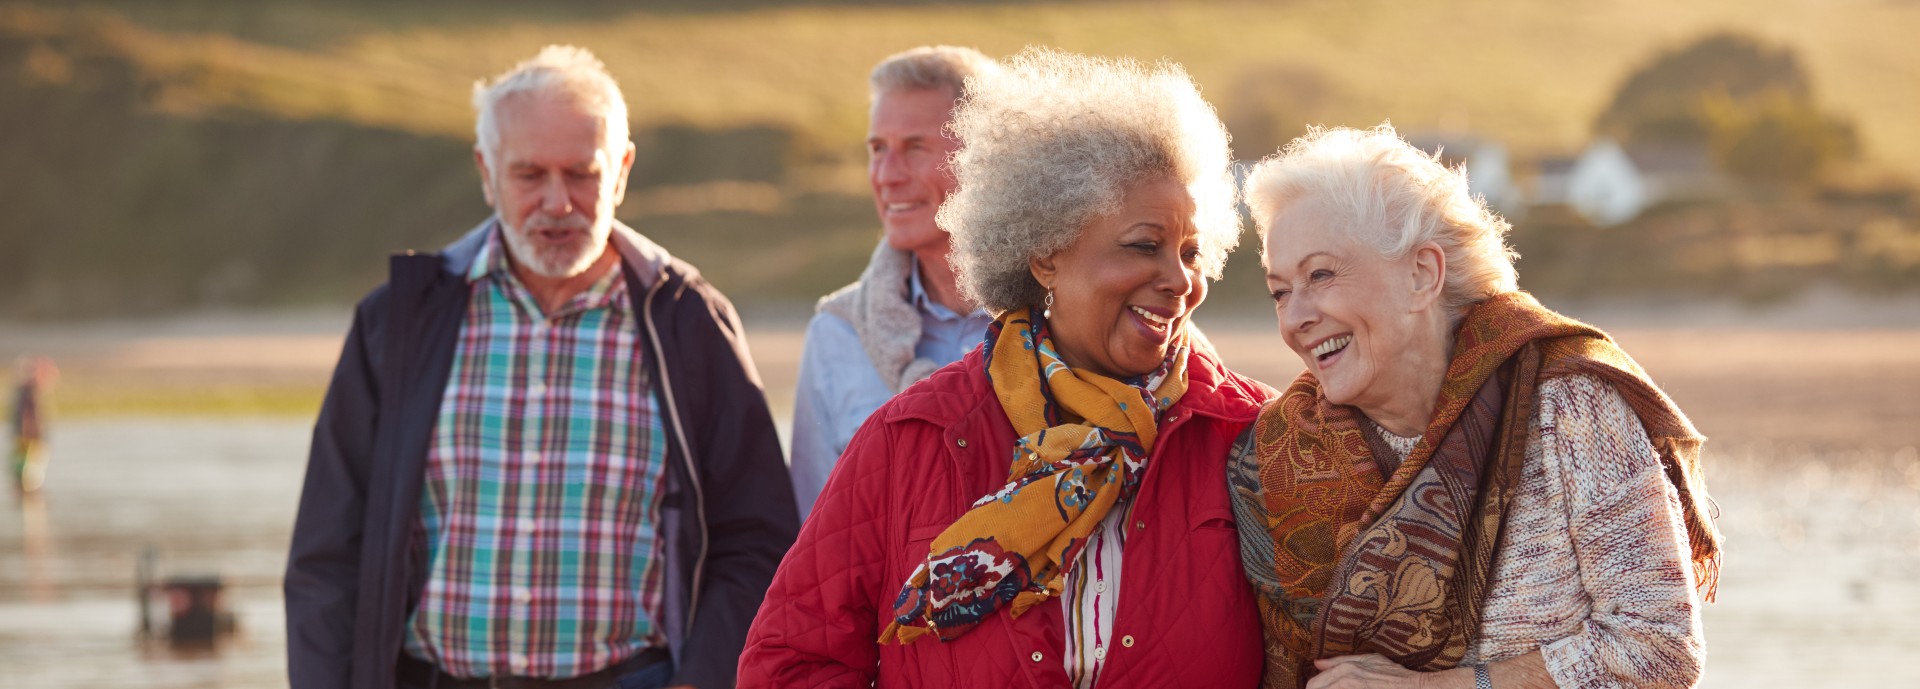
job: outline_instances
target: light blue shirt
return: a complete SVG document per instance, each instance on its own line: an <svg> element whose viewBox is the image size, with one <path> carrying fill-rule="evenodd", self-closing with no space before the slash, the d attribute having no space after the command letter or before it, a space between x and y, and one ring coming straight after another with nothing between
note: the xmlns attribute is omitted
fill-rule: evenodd
<svg viewBox="0 0 1920 689"><path fill-rule="evenodd" d="M838 316L821 311L812 318L806 331L797 385L790 468L801 517L808 515L839 457L865 419L895 394L873 365L852 325ZM925 291L916 262L909 281L911 301L921 318L921 334L915 345L915 358L927 359L943 366L957 361L982 342L986 328L994 319L982 309L963 316L933 301Z"/></svg>

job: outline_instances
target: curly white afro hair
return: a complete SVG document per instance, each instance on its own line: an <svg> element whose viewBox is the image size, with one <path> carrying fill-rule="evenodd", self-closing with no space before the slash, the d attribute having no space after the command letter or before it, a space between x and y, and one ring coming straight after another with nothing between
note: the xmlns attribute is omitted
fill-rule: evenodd
<svg viewBox="0 0 1920 689"><path fill-rule="evenodd" d="M1096 217L1118 211L1123 195L1137 184L1171 177L1186 186L1194 201L1200 266L1207 279L1217 279L1241 232L1226 129L1184 69L1168 61L1146 66L1131 60L1090 57L1032 47L1005 61L1005 68L969 77L968 94L955 113L950 129L963 146L950 161L959 187L939 209L938 223L952 233L952 261L964 294L993 314L1038 305L1046 292L1030 273L1030 260L1063 251Z"/></svg>

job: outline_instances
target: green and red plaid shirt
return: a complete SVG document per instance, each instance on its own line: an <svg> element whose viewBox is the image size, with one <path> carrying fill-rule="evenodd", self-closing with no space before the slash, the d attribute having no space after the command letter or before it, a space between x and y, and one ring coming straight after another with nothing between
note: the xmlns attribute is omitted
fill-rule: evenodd
<svg viewBox="0 0 1920 689"><path fill-rule="evenodd" d="M406 651L456 676L565 678L591 673L665 641L655 623L665 598L658 525L666 440L638 340L642 336L621 271L616 270L551 314L545 314L509 268L497 224L469 276L472 294L434 431L417 530L428 575L423 595L407 623Z"/></svg>

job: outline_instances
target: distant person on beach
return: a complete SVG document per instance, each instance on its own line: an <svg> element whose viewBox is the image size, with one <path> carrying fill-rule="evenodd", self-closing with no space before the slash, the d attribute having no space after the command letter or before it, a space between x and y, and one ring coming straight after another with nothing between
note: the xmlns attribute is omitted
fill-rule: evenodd
<svg viewBox="0 0 1920 689"><path fill-rule="evenodd" d="M598 59L579 47L552 46L475 89L476 165L494 215L442 251L392 257L389 280L359 305L315 429L285 580L289 675L292 689L516 687L579 688L731 687L750 618L799 526L793 494L766 401L734 308L696 270L613 218L634 160L623 93Z"/></svg>
<svg viewBox="0 0 1920 689"><path fill-rule="evenodd" d="M51 360L44 357L30 356L21 358L16 366L15 392L11 412L12 447L10 454L10 469L16 491L22 494L36 493L44 485L46 458L44 446L48 422L47 399L57 378L57 371Z"/></svg>
<svg viewBox="0 0 1920 689"><path fill-rule="evenodd" d="M1690 687L1698 683L1706 660L1700 606L1712 598L1722 557L1699 460L1703 439L1683 413L1606 333L1547 309L1518 287L1505 222L1469 193L1467 180L1382 127L1313 130L1252 170L1244 194L1263 238L1266 275L1284 343L1306 363L1306 371L1266 407L1234 448L1229 474L1245 569L1257 593L1267 643L1266 688L1370 687Z"/></svg>
<svg viewBox="0 0 1920 689"><path fill-rule="evenodd" d="M796 389L791 464L797 499L804 518L854 434L872 412L896 394L945 365L958 360L979 343L993 318L960 291L948 259L950 234L936 222L936 212L956 185L946 159L960 144L945 131L956 103L965 96L968 77L998 67L993 60L970 48L931 45L898 53L880 62L869 75L870 123L866 146L869 156L869 184L884 234L859 280L823 298L807 329Z"/></svg>

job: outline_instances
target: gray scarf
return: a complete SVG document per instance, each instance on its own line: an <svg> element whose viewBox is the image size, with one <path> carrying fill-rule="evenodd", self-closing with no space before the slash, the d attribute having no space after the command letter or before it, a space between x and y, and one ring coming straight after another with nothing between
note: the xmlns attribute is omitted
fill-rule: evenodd
<svg viewBox="0 0 1920 689"><path fill-rule="evenodd" d="M858 281L822 298L817 307L817 311L838 316L852 325L868 357L884 382L896 393L935 372L940 366L931 360L915 357L915 348L922 331L921 315L912 302L910 281L915 262L911 253L894 249L882 239Z"/></svg>

